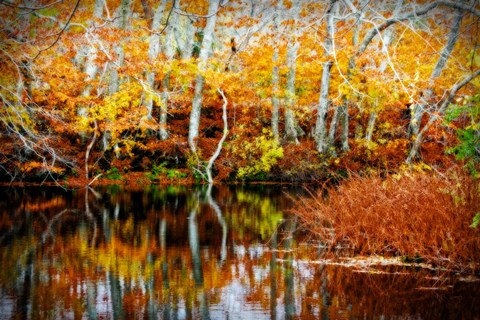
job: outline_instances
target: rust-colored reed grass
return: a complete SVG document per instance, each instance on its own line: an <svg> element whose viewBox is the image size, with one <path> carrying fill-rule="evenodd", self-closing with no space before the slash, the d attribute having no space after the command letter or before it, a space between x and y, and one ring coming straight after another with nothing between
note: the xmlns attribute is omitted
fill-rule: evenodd
<svg viewBox="0 0 480 320"><path fill-rule="evenodd" d="M305 227L321 237L332 253L336 248L347 246L353 249L356 254L374 254L390 256L401 256L411 258L420 258L431 263L468 270L480 270L480 229L471 229L472 218L480 209L480 190L478 181L465 174L457 172L448 174L448 177L438 174L391 175L384 179L377 175L366 177L355 176L337 186L328 189L325 197L325 190L320 190L310 198L302 198L297 201L294 212L303 220Z"/></svg>

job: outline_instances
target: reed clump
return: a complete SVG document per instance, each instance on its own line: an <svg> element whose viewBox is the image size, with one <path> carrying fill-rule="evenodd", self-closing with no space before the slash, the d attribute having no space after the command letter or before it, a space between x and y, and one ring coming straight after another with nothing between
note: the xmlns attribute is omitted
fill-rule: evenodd
<svg viewBox="0 0 480 320"><path fill-rule="evenodd" d="M456 269L480 271L480 228L471 228L472 219L480 209L480 194L479 181L459 171L447 175L418 173L414 174L390 175L385 178L376 175L365 177L355 176L335 186L319 191L311 196L298 199L294 211L301 219L306 227L320 237L331 253L346 247L353 249L355 254L366 255L400 256L408 260L427 262Z"/></svg>

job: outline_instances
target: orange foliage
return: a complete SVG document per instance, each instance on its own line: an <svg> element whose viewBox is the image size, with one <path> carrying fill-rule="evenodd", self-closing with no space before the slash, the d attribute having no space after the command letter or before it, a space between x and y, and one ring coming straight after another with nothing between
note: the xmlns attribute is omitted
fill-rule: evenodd
<svg viewBox="0 0 480 320"><path fill-rule="evenodd" d="M325 198L325 190L321 190L310 198L298 199L294 213L300 216L306 227L316 233L332 253L339 248L350 248L359 254L367 254L403 256L409 259L417 258L455 268L464 267L478 270L480 238L478 231L469 227L472 218L480 208L480 195L478 182L463 173L451 173L450 179L439 175L417 174L401 176L397 175L390 175L383 179L378 176L360 177L353 177L336 187L330 187Z"/></svg>

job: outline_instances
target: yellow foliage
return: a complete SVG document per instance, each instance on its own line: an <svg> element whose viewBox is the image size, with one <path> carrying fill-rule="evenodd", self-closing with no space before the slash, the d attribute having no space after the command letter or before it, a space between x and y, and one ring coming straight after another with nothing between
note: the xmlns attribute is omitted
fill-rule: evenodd
<svg viewBox="0 0 480 320"><path fill-rule="evenodd" d="M245 142L239 146L235 146L232 151L243 159L248 161L248 165L239 169L236 176L240 179L246 179L257 178L269 172L273 166L277 163L277 159L283 158L283 149L273 137L272 133L267 129L263 129L263 134L255 138L253 142Z"/></svg>

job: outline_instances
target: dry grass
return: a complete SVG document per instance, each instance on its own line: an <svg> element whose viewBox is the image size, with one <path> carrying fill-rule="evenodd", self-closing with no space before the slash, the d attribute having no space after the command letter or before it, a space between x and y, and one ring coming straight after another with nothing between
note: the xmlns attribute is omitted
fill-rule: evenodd
<svg viewBox="0 0 480 320"><path fill-rule="evenodd" d="M474 270L480 270L480 229L471 229L472 218L480 209L480 192L479 183L463 173L456 173L446 177L430 174L416 174L409 176L390 176L385 179L377 176L363 177L355 177L327 190L327 198L324 190L312 195L314 197L297 200L295 213L300 216L307 228L319 235L331 251L340 246L347 246L354 249L356 254L375 254L391 256L420 257L425 261L450 267Z"/></svg>

